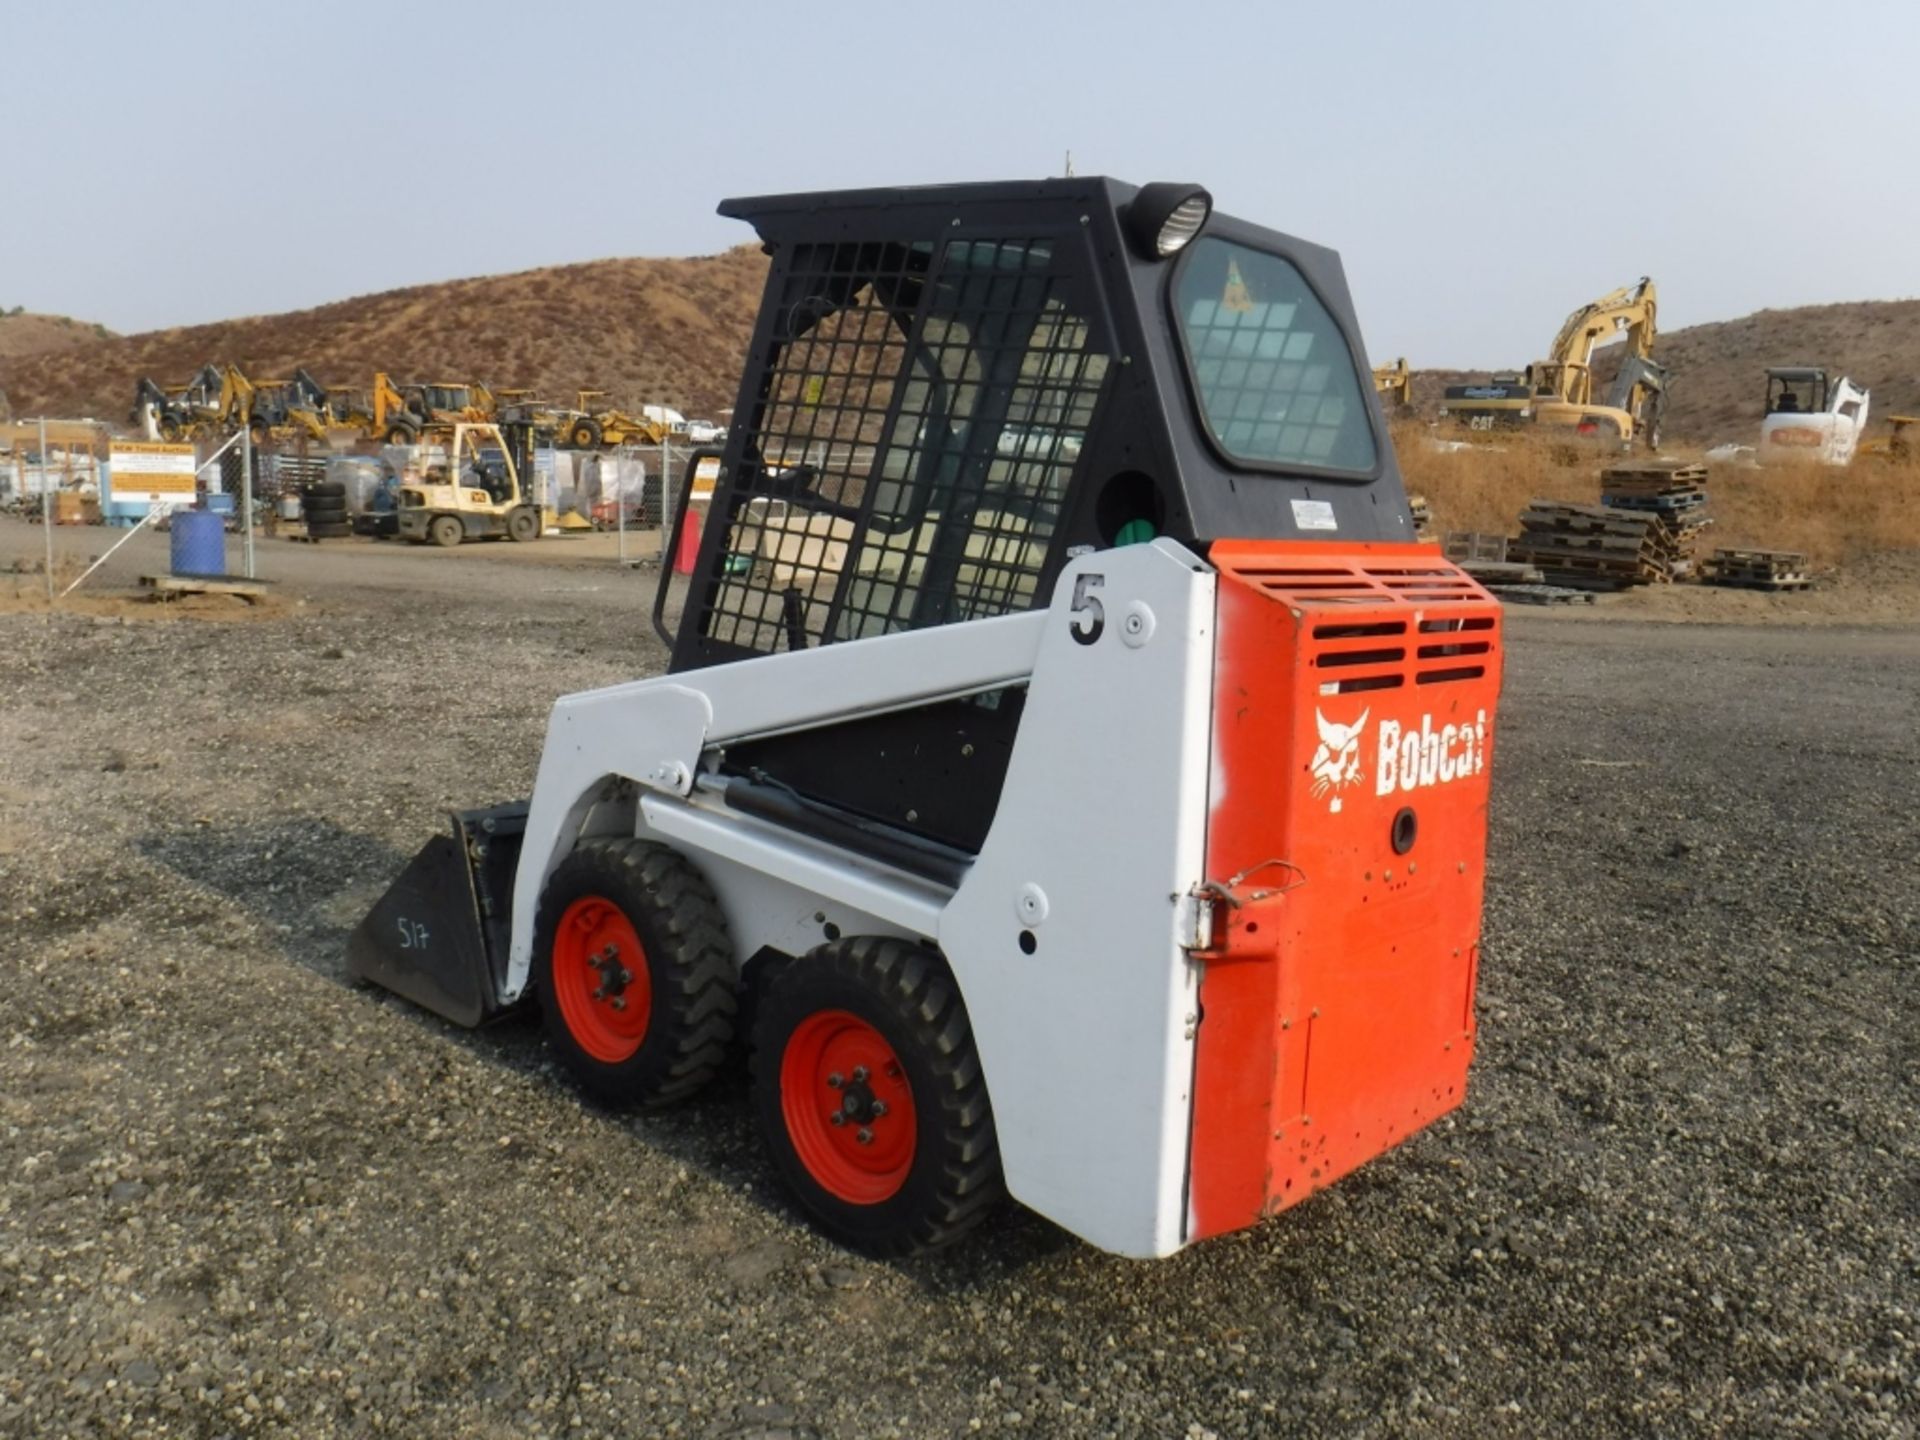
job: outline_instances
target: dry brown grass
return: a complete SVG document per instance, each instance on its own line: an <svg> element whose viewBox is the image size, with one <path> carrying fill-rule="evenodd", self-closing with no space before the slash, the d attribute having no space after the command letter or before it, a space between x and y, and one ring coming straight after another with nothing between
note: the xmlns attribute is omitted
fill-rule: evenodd
<svg viewBox="0 0 1920 1440"><path fill-rule="evenodd" d="M1845 469L1814 466L1759 468L1710 466L1708 545L1804 551L1818 565L1842 564L1876 553L1920 549L1920 464L1864 459ZM1522 435L1494 445L1454 451L1436 450L1433 441L1444 434L1414 423L1396 427L1394 441L1408 490L1427 497L1437 535L1456 530L1515 535L1518 517L1534 497L1598 504L1600 472L1609 459L1592 453L1577 453L1537 435ZM1673 458L1698 459L1698 455L1675 451Z"/></svg>
<svg viewBox="0 0 1920 1440"><path fill-rule="evenodd" d="M1713 471L1709 483L1714 528L1709 532L1709 544L1804 551L1818 564L1841 564L1880 552L1920 549L1920 465L1867 459L1844 469L1815 466L1771 467L1766 469L1722 468Z"/></svg>
<svg viewBox="0 0 1920 1440"><path fill-rule="evenodd" d="M1495 534L1516 534L1518 516L1535 497L1588 502L1597 502L1599 461L1551 444L1533 433L1523 433L1456 451L1440 448L1455 437L1415 422L1396 425L1392 437L1409 492L1425 496L1431 508L1436 532L1473 531Z"/></svg>

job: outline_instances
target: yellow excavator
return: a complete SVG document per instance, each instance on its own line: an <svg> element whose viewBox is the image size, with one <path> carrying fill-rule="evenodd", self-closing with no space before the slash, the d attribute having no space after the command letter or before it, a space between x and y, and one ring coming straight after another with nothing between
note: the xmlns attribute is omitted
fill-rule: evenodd
<svg viewBox="0 0 1920 1440"><path fill-rule="evenodd" d="M1651 279L1644 277L1574 311L1563 323L1546 358L1528 366L1524 376L1496 375L1492 381L1447 386L1440 414L1478 432L1530 424L1569 430L1629 449L1637 443L1650 450L1658 448L1669 372L1651 358L1656 331L1657 290ZM1592 361L1595 350L1615 337L1625 338L1622 360L1603 402L1594 402Z"/></svg>
<svg viewBox="0 0 1920 1440"><path fill-rule="evenodd" d="M1403 355L1391 364L1372 367L1373 385L1384 407L1390 409L1406 409L1412 405L1412 374L1407 360Z"/></svg>

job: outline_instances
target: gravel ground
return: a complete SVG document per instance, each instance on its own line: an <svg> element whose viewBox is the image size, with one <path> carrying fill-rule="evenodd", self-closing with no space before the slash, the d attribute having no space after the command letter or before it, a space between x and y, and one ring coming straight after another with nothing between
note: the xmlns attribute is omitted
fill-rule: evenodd
<svg viewBox="0 0 1920 1440"><path fill-rule="evenodd" d="M649 585L608 569L545 568L462 552L277 557L285 593L266 619L0 614L0 1005L0 1435L788 1436L1424 1434L1914 1434L1920 1421L1920 1137L1916 1135L1920 633L1512 620L1481 989L1481 1049L1464 1111L1259 1230L1147 1264L1108 1258L1011 1206L959 1250L901 1265L841 1254L790 1215L757 1151L738 1081L680 1112L640 1120L582 1105L524 1022L470 1035L341 979L346 932L446 809L525 793L552 696L658 667L642 618Z"/></svg>

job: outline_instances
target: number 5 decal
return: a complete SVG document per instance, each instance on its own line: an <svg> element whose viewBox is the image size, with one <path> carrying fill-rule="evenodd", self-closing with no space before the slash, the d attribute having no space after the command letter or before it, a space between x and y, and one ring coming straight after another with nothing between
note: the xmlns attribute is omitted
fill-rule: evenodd
<svg viewBox="0 0 1920 1440"><path fill-rule="evenodd" d="M1104 629L1104 605L1094 592L1104 584L1104 576L1096 573L1082 573L1076 577L1071 608L1070 632L1076 641L1084 645L1091 645L1098 641Z"/></svg>

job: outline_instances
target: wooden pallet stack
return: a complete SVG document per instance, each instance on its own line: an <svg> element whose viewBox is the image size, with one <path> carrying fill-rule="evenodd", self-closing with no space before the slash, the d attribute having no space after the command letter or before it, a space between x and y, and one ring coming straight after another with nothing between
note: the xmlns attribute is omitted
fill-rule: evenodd
<svg viewBox="0 0 1920 1440"><path fill-rule="evenodd" d="M1703 564L1701 578L1708 584L1770 590L1803 589L1813 584L1808 571L1808 557L1803 552L1719 548Z"/></svg>
<svg viewBox="0 0 1920 1440"><path fill-rule="evenodd" d="M1636 584L1659 583L1672 579L1668 552L1655 516L1646 513L1613 509L1605 506L1535 499L1520 518L1521 535L1509 544L1507 559L1534 565L1549 585L1596 591L1619 590Z"/></svg>
<svg viewBox="0 0 1920 1440"><path fill-rule="evenodd" d="M1640 460L1607 467L1601 474L1601 501L1606 508L1649 516L1657 532L1653 539L1670 578L1688 578L1694 573L1699 545L1705 529L1712 523L1707 511L1707 468L1702 464L1662 460Z"/></svg>

